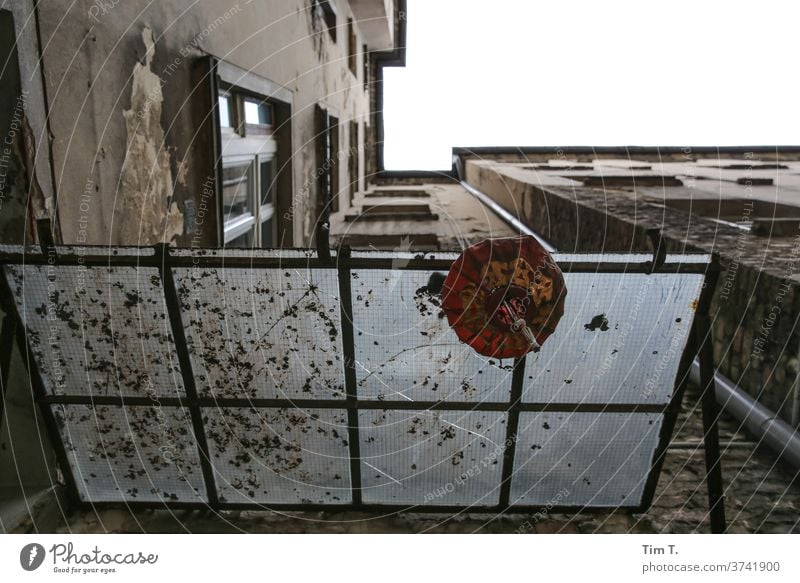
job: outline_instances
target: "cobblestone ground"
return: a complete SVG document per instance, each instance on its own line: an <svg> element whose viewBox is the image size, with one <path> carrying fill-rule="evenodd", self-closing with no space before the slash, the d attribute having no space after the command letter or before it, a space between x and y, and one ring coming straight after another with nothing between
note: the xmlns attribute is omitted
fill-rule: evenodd
<svg viewBox="0 0 800 583"><path fill-rule="evenodd" d="M530 533L680 533L709 532L703 450L699 445L702 434L701 416L696 394L690 389L676 427L676 432L666 458L652 507L646 514L608 513L583 513L571 515L551 515L537 521L533 515L520 514L494 515L465 513L454 515L409 513L383 516L346 512L280 514L272 512L228 512L217 515L210 511L144 511L108 510L94 513L85 511L71 515L67 521L54 517L52 507L45 527L43 518L36 526L30 521L17 530L24 532L155 532L227 533L231 532L278 533L405 533L412 532L463 533L467 532L508 533L523 531ZM738 429L736 422L723 416L720 426L728 531L732 533L800 533L800 480L767 449L759 447Z"/></svg>

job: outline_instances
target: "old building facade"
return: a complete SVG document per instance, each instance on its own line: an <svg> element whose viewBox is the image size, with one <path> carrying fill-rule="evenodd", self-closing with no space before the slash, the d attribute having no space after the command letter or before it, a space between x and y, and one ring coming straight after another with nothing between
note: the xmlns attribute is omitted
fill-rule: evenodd
<svg viewBox="0 0 800 583"><path fill-rule="evenodd" d="M180 246L308 246L314 238L316 219L326 207L345 208L367 180L375 161L363 144L374 143L375 117L376 63L401 56L402 3L385 0L347 2L343 0L220 1L164 3L97 1L39 3L16 0L3 3L4 49L4 129L13 127L14 148L8 157L4 196L9 199L3 221L28 217L27 242L36 240L35 220L49 219L57 243L100 245L148 245L161 241ZM19 240L22 232L8 232L7 241Z"/></svg>

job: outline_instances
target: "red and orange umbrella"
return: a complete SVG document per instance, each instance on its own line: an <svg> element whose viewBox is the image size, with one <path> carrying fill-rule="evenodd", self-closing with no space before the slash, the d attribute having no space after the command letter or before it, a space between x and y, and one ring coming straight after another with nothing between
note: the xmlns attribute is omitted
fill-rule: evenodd
<svg viewBox="0 0 800 583"><path fill-rule="evenodd" d="M554 331L564 311L566 288L562 273L549 254L532 236L484 240L466 249L453 263L442 289L442 306L450 324L461 341L467 343L482 355L498 358L520 357L532 350L536 351Z"/></svg>

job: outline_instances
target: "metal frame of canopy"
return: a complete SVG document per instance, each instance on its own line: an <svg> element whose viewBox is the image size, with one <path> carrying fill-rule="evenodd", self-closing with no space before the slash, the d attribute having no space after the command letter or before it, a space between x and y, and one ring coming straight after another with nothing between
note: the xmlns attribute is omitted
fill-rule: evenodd
<svg viewBox="0 0 800 583"><path fill-rule="evenodd" d="M639 263L585 259L574 253L558 264L564 273L693 273L705 276L690 335L679 365L674 391L668 405L522 402L526 359L515 359L508 402L414 401L363 400L357 397L351 285L351 269L448 270L453 260L422 253L399 263L390 258L354 256L345 248L333 257L326 253L321 257L309 250L288 250L289 257L259 253L226 255L226 250L173 250L161 244L154 248L58 247L32 248L30 252L0 252L0 297L7 315L0 333L2 354L7 358L15 341L22 355L65 480L71 502L77 505L146 508L276 509L293 511L350 510L386 513L400 511L449 512L470 511L474 512L537 511L541 505L511 504L510 499L520 413L529 411L606 413L615 412L647 412L665 415L639 506L553 506L551 512L613 511L644 512L650 507L683 396L691 363L697 355L701 362L702 400L706 471L712 532L722 532L726 529L713 377L714 371L709 310L719 268L715 256L711 262L681 261L692 256L661 257ZM189 411L209 502L157 501L94 502L81 500L52 405L153 405L149 397L48 395L8 278L7 265L34 265L119 267L144 266L158 269L163 285L164 297L186 397L158 398L163 407L184 407ZM231 269L299 267L336 269L338 274L346 399L297 399L199 398L173 273L175 267L214 267ZM503 452L499 504L487 506L373 504L362 502L361 459L358 414L359 410L394 410L498 411L507 413L506 447ZM297 408L339 409L347 412L352 502L347 504L275 504L228 502L219 500L202 414L203 407ZM3 388L8 377L8 365L3 361Z"/></svg>

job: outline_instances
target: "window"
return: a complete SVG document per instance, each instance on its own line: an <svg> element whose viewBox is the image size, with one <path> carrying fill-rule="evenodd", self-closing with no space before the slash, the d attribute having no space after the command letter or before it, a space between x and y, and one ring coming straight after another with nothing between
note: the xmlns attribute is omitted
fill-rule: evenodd
<svg viewBox="0 0 800 583"><path fill-rule="evenodd" d="M334 44L337 40L337 18L335 10L329 0L315 0L315 8L320 14L327 28L329 34Z"/></svg>
<svg viewBox="0 0 800 583"><path fill-rule="evenodd" d="M293 91L262 77L225 61L209 57L214 73L215 107L216 138L213 142L217 191L216 245L224 246L269 248L279 246L292 246L295 241L294 234L292 148Z"/></svg>
<svg viewBox="0 0 800 583"><path fill-rule="evenodd" d="M274 246L276 242L276 229L274 224L275 216L275 192L277 177L276 167L278 162L273 158L269 160L265 160L260 163L260 184L259 197L260 201L259 216L259 225L262 246Z"/></svg>
<svg viewBox="0 0 800 583"><path fill-rule="evenodd" d="M232 128L231 99L229 95L223 95L219 97L219 114L221 127L226 128Z"/></svg>
<svg viewBox="0 0 800 583"><path fill-rule="evenodd" d="M272 122L272 117L270 107L268 104L255 101L247 98L244 103L245 113L245 120L246 124L251 125L271 126Z"/></svg>
<svg viewBox="0 0 800 583"><path fill-rule="evenodd" d="M364 90L368 92L369 86L369 68L368 49L366 44L362 44L362 65L363 69L362 73Z"/></svg>
<svg viewBox="0 0 800 583"><path fill-rule="evenodd" d="M350 199L351 206L356 194L359 190L360 169L359 164L359 123L351 120L350 125L349 161Z"/></svg>
<svg viewBox="0 0 800 583"><path fill-rule="evenodd" d="M252 162L246 159L242 161L226 161L223 167L223 196L224 242L226 246L236 247L241 246L252 246L254 242L254 233L256 221L254 204L255 181Z"/></svg>
<svg viewBox="0 0 800 583"><path fill-rule="evenodd" d="M322 171L318 173L318 183L319 197L317 209L317 216L322 216L339 210L339 173L338 169L339 159L339 120L329 110L317 105L317 166Z"/></svg>
<svg viewBox="0 0 800 583"><path fill-rule="evenodd" d="M348 18L348 63L350 71L357 77L357 40L354 23L352 18Z"/></svg>
<svg viewBox="0 0 800 583"><path fill-rule="evenodd" d="M272 131L272 107L267 103L245 98L243 105L244 109L245 135L252 135L256 134L269 135Z"/></svg>
<svg viewBox="0 0 800 583"><path fill-rule="evenodd" d="M273 222L275 214L277 179L276 143L272 135L274 114L272 105L268 101L256 98L229 87L219 99L219 120L223 140L222 181L223 244L228 247L275 247L277 230Z"/></svg>

